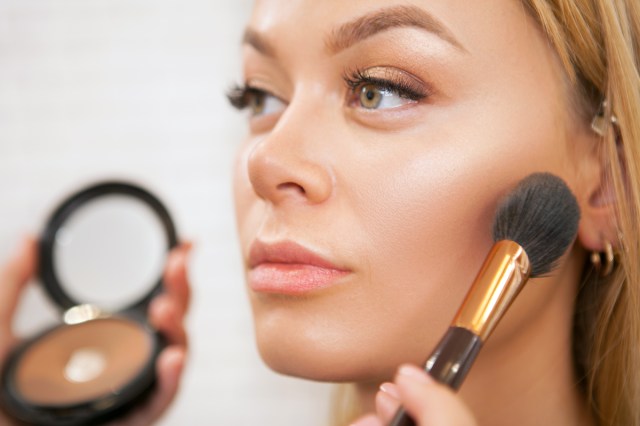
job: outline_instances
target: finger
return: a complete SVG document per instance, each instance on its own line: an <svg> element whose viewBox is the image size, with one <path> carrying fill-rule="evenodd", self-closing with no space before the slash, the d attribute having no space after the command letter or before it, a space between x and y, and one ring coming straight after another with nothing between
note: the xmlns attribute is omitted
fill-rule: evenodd
<svg viewBox="0 0 640 426"><path fill-rule="evenodd" d="M37 267L37 244L34 238L26 237L23 241L13 258L8 261L0 271L0 331L6 336L12 336L11 327L12 321L19 298L27 282L35 275Z"/></svg>
<svg viewBox="0 0 640 426"><path fill-rule="evenodd" d="M351 426L383 426L382 422L377 416L373 415L368 415L359 419L355 422L350 425Z"/></svg>
<svg viewBox="0 0 640 426"><path fill-rule="evenodd" d="M152 300L149 309L149 318L151 325L155 328L166 338L170 345L187 346L188 340L187 334L184 328L183 319L183 313L177 305L176 300L165 294L161 294Z"/></svg>
<svg viewBox="0 0 640 426"><path fill-rule="evenodd" d="M456 425L461 426L475 426L476 423L469 409L453 391L445 386L436 382L423 370L417 367L409 365L402 365L399 370L395 380L402 404L407 411L419 425L440 426Z"/></svg>
<svg viewBox="0 0 640 426"><path fill-rule="evenodd" d="M178 391L186 356L184 348L176 346L170 346L163 350L158 359L156 367L157 377L157 382L156 387L148 402L137 408L125 418L119 421L110 423L110 426L134 426L147 425L151 424L162 416L174 398Z"/></svg>
<svg viewBox="0 0 640 426"><path fill-rule="evenodd" d="M380 387L379 391L376 395L375 401L376 405L376 410L378 415L384 424L388 424L393 417L400 406L400 397L396 385L392 383L383 383Z"/></svg>
<svg viewBox="0 0 640 426"><path fill-rule="evenodd" d="M192 243L186 242L175 248L170 252L164 272L164 280L165 292L178 301L178 306L184 314L188 309L190 298L190 289L188 277L187 266L189 255L192 248Z"/></svg>

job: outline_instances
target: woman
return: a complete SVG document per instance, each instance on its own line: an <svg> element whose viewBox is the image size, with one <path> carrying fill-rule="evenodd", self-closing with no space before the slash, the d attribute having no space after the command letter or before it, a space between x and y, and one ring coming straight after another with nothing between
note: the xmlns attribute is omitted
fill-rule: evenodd
<svg viewBox="0 0 640 426"><path fill-rule="evenodd" d="M457 2L451 0L338 2L259 0L244 37L244 84L229 95L234 105L250 110L249 135L239 151L235 179L237 220L259 349L266 363L276 371L313 380L351 383L351 400L339 402L352 410L337 421L342 424L365 412L378 411L357 421L359 425L383 425L400 403L423 425L601 425L640 424L638 397L638 239L638 152L640 140L637 47L640 43L640 12L635 0L603 4L594 0ZM404 363L421 364L447 326L491 245L489 230L497 201L525 176L542 170L563 177L578 199L582 213L577 240L551 275L530 282L489 340L458 395L434 383L418 369ZM618 253L612 272L610 257L597 255L612 246Z"/></svg>
<svg viewBox="0 0 640 426"><path fill-rule="evenodd" d="M240 150L234 179L237 219L259 349L265 362L277 372L321 381L351 382L355 414L377 410L378 415L362 418L358 425L386 423L401 402L421 425L455 424L506 425L603 425L640 424L639 354L640 320L638 261L640 110L638 69L640 38L640 7L635 0L611 2L591 0L453 2L449 0L336 2L266 0L257 2L244 37L244 83L229 95L234 106L249 109L249 134ZM497 201L524 177L535 172L549 172L561 177L574 192L582 211L577 239L551 275L531 281L485 346L457 396L434 383L417 369L404 366L391 384L398 366L406 363L421 364L446 329L490 247L490 230ZM591 251L599 272L589 262Z"/></svg>

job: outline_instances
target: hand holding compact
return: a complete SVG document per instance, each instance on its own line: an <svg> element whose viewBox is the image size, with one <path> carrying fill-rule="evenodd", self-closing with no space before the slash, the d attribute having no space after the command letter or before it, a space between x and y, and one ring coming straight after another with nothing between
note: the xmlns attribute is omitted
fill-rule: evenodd
<svg viewBox="0 0 640 426"><path fill-rule="evenodd" d="M156 386L144 403L136 407L124 417L110 424L114 426L135 426L148 425L161 416L167 408L177 393L187 349L187 338L183 323L184 317L188 309L190 294L186 264L191 245L185 242L173 249L169 255L164 272L164 291L151 302L148 312L148 321L166 338L166 345L158 357L155 367L157 378ZM0 365L4 365L8 355L18 342L12 330L12 320L21 295L27 283L35 277L38 263L37 242L31 238L26 238L14 256L0 270ZM12 419L0 411L0 424L7 425L14 424Z"/></svg>
<svg viewBox="0 0 640 426"><path fill-rule="evenodd" d="M185 264L190 244L179 245L175 226L167 209L153 194L135 185L111 181L90 186L65 199L51 215L37 244L31 243L32 258L37 257L39 282L51 299L60 308L61 322L4 351L0 400L7 413L24 423L45 426L79 426L117 421L126 425L148 424L157 418L175 395L185 355L186 341L183 319L188 306L189 294ZM18 293L15 289L9 299L14 307ZM34 266L29 273L17 274L22 277L33 275Z"/></svg>

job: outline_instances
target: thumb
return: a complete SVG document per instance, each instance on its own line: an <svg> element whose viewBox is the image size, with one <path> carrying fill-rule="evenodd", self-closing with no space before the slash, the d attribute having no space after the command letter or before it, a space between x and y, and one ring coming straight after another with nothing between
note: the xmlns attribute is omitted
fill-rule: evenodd
<svg viewBox="0 0 640 426"><path fill-rule="evenodd" d="M33 237L25 238L13 257L0 270L0 346L6 346L8 341L13 339L12 328L12 320L22 291L28 281L35 275L37 262L37 243Z"/></svg>

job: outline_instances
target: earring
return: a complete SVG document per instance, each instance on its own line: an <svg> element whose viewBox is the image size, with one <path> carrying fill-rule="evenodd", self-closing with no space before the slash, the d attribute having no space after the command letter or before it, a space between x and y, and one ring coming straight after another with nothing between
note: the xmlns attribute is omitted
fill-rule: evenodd
<svg viewBox="0 0 640 426"><path fill-rule="evenodd" d="M604 254L594 250L591 254L590 260L594 269L601 277L605 277L611 274L614 268L615 258L613 248L611 243L607 241L604 242L605 248ZM603 261L603 256L604 255L604 264Z"/></svg>
<svg viewBox="0 0 640 426"><path fill-rule="evenodd" d="M615 136L617 143L619 139L619 133L618 122L617 118L609 108L608 101L605 99L600 105L596 114L593 118L591 124L591 129L600 136L604 137L607 129L609 125L613 126Z"/></svg>

